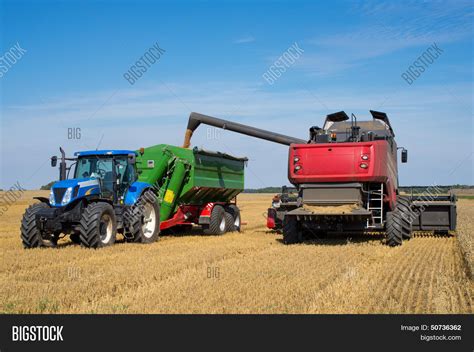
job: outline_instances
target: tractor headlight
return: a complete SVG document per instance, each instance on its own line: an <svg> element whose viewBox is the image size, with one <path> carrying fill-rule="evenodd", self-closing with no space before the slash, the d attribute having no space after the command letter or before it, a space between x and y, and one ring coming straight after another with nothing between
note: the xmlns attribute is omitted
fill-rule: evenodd
<svg viewBox="0 0 474 352"><path fill-rule="evenodd" d="M50 190L49 201L50 205L55 205L55 199L54 194L52 189Z"/></svg>
<svg viewBox="0 0 474 352"><path fill-rule="evenodd" d="M65 205L69 203L71 201L72 195L72 187L68 187L64 195L62 200L61 205Z"/></svg>

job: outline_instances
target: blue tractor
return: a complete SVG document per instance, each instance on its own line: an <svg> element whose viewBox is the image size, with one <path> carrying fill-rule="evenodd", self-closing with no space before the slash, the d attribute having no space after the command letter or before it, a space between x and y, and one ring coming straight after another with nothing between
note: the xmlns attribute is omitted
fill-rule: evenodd
<svg viewBox="0 0 474 352"><path fill-rule="evenodd" d="M31 205L25 212L21 226L21 238L25 248L56 246L58 239L65 235L70 235L71 240L84 246L95 248L111 245L115 242L117 232L124 234L125 238L130 241L145 243L156 241L159 235L159 205L152 185L138 181L137 169L135 167L137 152L129 150L100 150L76 152L74 158L66 158L64 151L60 147L61 155L59 170L59 181L53 184L49 198L35 197L41 202ZM59 159L54 155L51 159L51 166L55 167ZM74 162L68 167L65 161ZM74 166L72 178L68 177Z"/></svg>

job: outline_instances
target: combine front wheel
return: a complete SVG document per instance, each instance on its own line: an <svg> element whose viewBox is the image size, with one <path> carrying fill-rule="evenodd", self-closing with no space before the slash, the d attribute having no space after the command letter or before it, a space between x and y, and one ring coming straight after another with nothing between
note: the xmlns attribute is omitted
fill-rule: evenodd
<svg viewBox="0 0 474 352"><path fill-rule="evenodd" d="M411 201L405 197L400 196L397 200L397 210L400 212L401 216L402 235L403 239L411 239L412 235L412 231L413 213Z"/></svg>
<svg viewBox="0 0 474 352"><path fill-rule="evenodd" d="M388 246L397 246L402 244L403 232L403 228L402 219L400 213L397 208L394 212L387 212L386 217L386 238Z"/></svg>

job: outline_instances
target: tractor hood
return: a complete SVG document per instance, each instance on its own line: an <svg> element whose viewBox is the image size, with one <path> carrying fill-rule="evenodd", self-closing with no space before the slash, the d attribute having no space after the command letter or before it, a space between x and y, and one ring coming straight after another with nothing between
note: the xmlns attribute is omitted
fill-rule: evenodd
<svg viewBox="0 0 474 352"><path fill-rule="evenodd" d="M100 194L100 186L98 178L87 178L71 179L59 181L54 184L51 189L50 198L50 204L55 207L59 207L68 205L75 200L89 195Z"/></svg>

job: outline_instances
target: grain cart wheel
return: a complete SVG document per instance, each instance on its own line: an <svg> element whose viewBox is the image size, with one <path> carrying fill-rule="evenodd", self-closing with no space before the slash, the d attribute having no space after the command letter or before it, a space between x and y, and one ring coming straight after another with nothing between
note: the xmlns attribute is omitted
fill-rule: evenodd
<svg viewBox="0 0 474 352"><path fill-rule="evenodd" d="M401 215L397 208L394 212L387 212L386 217L386 238L388 246L397 246L402 244L403 232Z"/></svg>
<svg viewBox="0 0 474 352"><path fill-rule="evenodd" d="M296 216L291 216L287 215L284 217L283 224L283 240L285 244L292 244L301 243L303 240L303 234L301 230L302 229L299 229L297 220Z"/></svg>
<svg viewBox="0 0 474 352"><path fill-rule="evenodd" d="M45 203L38 203L32 205L28 207L23 216L21 227L21 237L24 247L24 248L28 248L43 247L44 245L43 239L40 231L36 226L36 213L41 210L50 207Z"/></svg>
<svg viewBox="0 0 474 352"><path fill-rule="evenodd" d="M397 205L396 209L400 211L402 223L402 239L411 239L412 235L412 223L414 219L414 216L411 201L406 197L399 196L397 200Z"/></svg>
<svg viewBox="0 0 474 352"><path fill-rule="evenodd" d="M160 208L157 202L157 198L154 192L150 190L143 193L136 205L131 207L126 211L125 220L127 223L127 237L129 242L142 243L151 243L156 241L159 239L160 229Z"/></svg>
<svg viewBox="0 0 474 352"><path fill-rule="evenodd" d="M227 221L231 221L229 217L226 219L224 207L221 205L215 205L212 210L211 213L209 227L205 231L206 234L216 235L220 235L225 233L228 225Z"/></svg>
<svg viewBox="0 0 474 352"><path fill-rule="evenodd" d="M80 240L83 246L91 248L98 248L114 244L116 239L117 225L115 213L113 207L107 203L99 202L97 203L90 203L84 210L79 225Z"/></svg>
<svg viewBox="0 0 474 352"><path fill-rule="evenodd" d="M240 232L241 230L241 222L240 209L234 204L232 204L226 207L226 216L230 215L228 225L229 225L227 231L233 232L234 231Z"/></svg>

